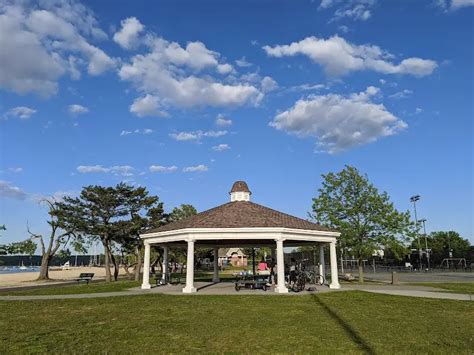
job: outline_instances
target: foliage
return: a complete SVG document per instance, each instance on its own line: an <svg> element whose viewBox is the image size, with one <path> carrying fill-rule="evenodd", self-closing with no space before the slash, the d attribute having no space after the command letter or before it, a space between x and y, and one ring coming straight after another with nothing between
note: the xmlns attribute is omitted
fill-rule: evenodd
<svg viewBox="0 0 474 355"><path fill-rule="evenodd" d="M192 216L198 213L197 212L197 211L192 205L188 204L181 204L180 207L174 207L168 218L170 222L172 222L184 219Z"/></svg>
<svg viewBox="0 0 474 355"><path fill-rule="evenodd" d="M430 256L433 264L437 265L441 264L442 260L449 257L449 252L451 249L453 258L464 258L469 259L470 243L468 239L463 239L456 231L435 231L430 234L427 239L428 248L432 250ZM420 236L422 244L424 246L424 236ZM416 248L415 242L413 242L412 247Z"/></svg>
<svg viewBox="0 0 474 355"><path fill-rule="evenodd" d="M411 225L409 212L402 213L397 211L386 192L380 193L376 187L369 181L367 176L362 174L354 167L346 166L343 170L337 173L322 174L323 180L322 186L319 190L319 196L313 199L313 216L317 222L340 231L339 247L350 252L359 261L369 257L377 250L384 248L390 249L398 259L408 252L405 246L405 236L408 232Z"/></svg>

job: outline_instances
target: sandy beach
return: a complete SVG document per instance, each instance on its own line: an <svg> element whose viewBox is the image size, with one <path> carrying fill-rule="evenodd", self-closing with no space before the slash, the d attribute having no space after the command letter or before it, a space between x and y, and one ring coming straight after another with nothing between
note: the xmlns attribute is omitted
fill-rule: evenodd
<svg viewBox="0 0 474 355"><path fill-rule="evenodd" d="M80 273L94 273L94 280L101 279L105 279L105 268L101 267L72 267L68 270L49 270L49 276L52 281L35 281L39 274L39 271L5 274L0 274L0 288L4 288L24 286L33 286L48 283L46 284L60 283L66 281L70 281L78 277ZM120 268L120 275L124 275L125 271Z"/></svg>

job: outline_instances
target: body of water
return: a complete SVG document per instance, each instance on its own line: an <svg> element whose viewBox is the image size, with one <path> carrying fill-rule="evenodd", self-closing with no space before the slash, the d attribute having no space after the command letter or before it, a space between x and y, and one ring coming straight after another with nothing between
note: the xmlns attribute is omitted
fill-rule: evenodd
<svg viewBox="0 0 474 355"><path fill-rule="evenodd" d="M38 272L40 268L41 267L35 266L29 266L24 269L21 268L17 266L8 266L6 267L0 267L0 274L23 273L21 272Z"/></svg>

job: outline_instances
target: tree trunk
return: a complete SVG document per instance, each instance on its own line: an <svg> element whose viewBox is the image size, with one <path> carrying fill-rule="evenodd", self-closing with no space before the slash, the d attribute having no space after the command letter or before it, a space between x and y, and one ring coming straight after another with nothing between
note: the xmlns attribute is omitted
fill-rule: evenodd
<svg viewBox="0 0 474 355"><path fill-rule="evenodd" d="M358 269L359 279L359 283L364 283L364 274L363 265L363 261L364 260L360 259L358 261Z"/></svg>
<svg viewBox="0 0 474 355"><path fill-rule="evenodd" d="M106 239L102 240L102 241L104 248L105 267L106 278L105 281L107 282L111 282L111 276L110 267L109 252L108 243Z"/></svg>
<svg viewBox="0 0 474 355"><path fill-rule="evenodd" d="M109 251L109 256L111 260L114 267L114 271L113 275L114 277L114 281L116 281L118 280L119 270L119 264L115 257L109 248L108 253Z"/></svg>
<svg viewBox="0 0 474 355"><path fill-rule="evenodd" d="M139 247L136 248L137 263L135 266L135 281L140 281L140 273L142 265L142 259L141 248Z"/></svg>
<svg viewBox="0 0 474 355"><path fill-rule="evenodd" d="M41 262L40 272L38 277L37 280L49 280L49 266L51 259L51 257L47 254L43 254Z"/></svg>

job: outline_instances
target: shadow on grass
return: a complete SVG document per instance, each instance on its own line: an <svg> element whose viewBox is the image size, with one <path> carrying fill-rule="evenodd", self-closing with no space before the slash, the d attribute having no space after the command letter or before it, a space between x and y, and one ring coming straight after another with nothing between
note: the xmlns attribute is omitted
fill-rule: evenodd
<svg viewBox="0 0 474 355"><path fill-rule="evenodd" d="M319 304L326 312L330 317L336 321L351 339L359 348L369 354L375 354L374 350L357 332L350 324L345 321L333 310L321 300L318 296L313 294L311 295L315 302Z"/></svg>

